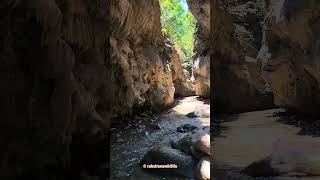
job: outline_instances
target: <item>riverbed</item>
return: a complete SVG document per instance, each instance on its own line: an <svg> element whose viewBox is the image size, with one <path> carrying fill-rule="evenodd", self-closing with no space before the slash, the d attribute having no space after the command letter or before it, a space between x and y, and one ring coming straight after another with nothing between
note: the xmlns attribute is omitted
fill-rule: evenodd
<svg viewBox="0 0 320 180"><path fill-rule="evenodd" d="M111 150L110 154L111 160L111 179L167 179L180 179L182 178L168 177L163 177L156 175L146 173L139 165L140 160L141 160L146 152L156 145L161 144L168 144L172 140L178 139L185 135L185 133L181 133L177 131L177 128L185 124L197 127L199 130L210 125L210 117L193 117L187 116L188 114L199 110L206 111L210 111L210 106L209 101L203 100L196 96L190 96L176 101L174 106L168 110L162 113L150 116L142 114L141 117L137 117L128 123L124 128L112 129L111 138Z"/></svg>

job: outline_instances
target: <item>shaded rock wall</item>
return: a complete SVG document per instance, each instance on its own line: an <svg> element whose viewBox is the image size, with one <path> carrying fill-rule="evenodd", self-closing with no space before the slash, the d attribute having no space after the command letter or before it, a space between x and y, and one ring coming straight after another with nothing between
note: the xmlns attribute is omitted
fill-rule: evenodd
<svg viewBox="0 0 320 180"><path fill-rule="evenodd" d="M131 114L131 111L138 112L146 109L159 110L170 105L174 99L174 94L184 96L192 94L192 88L191 84L187 82L187 79L183 71L178 54L172 47L167 39L161 34L160 12L159 2L156 0L146 1L133 1L125 0L121 1L115 1L112 5L111 10L114 28L111 39L112 53L111 63L119 65L122 84L116 91L124 91L117 99L120 106L122 105L126 107L114 107L114 114ZM120 111L128 111L126 112L118 112Z"/></svg>
<svg viewBox="0 0 320 180"><path fill-rule="evenodd" d="M320 39L318 33L320 26L320 2L312 0L301 1L285 0L278 1L274 0L269 0L268 13L266 14L264 30L265 38L264 43L261 49L262 54L261 57L264 63L264 70L267 78L270 80L274 94L275 104L282 107L313 115L319 115L318 108L320 104L319 69L320 65L319 56L320 51L319 46Z"/></svg>
<svg viewBox="0 0 320 180"><path fill-rule="evenodd" d="M80 176L97 176L103 179L108 175L108 130L111 123L120 122L145 109L156 110L169 106L173 101L176 85L174 80L184 80L181 74L173 80L173 74L171 66L175 66L175 72L181 71L176 64L177 56L172 64L173 53L169 52L165 45L165 40L160 31L160 9L158 0L143 1L137 0L115 0L111 1L105 0L52 0L44 1L40 0L20 1L5 0L0 2L0 22L1 26L0 35L0 79L1 85L0 92L0 103L2 118L0 125L0 177L6 179L24 178L29 179L61 179L80 178ZM187 92L183 87L177 91Z"/></svg>
<svg viewBox="0 0 320 180"><path fill-rule="evenodd" d="M194 83L194 87L196 95L201 96L206 98L210 97L210 62L209 45L210 23L210 4L209 0L187 0L188 4L192 13L197 21L197 27L195 35L195 46L194 51L195 53L193 62L193 66L192 71L193 69Z"/></svg>
<svg viewBox="0 0 320 180"><path fill-rule="evenodd" d="M255 1L245 0L247 1L222 1L218 0L213 3L211 17L211 36L210 40L213 84L213 97L215 105L215 110L219 111L234 112L241 112L253 110L269 108L273 106L273 98L268 83L262 78L261 67L261 63L256 59L262 42L262 28L260 23L263 19L263 10L255 5Z"/></svg>
<svg viewBox="0 0 320 180"><path fill-rule="evenodd" d="M70 176L79 177L83 170L87 168L87 174L106 177L108 172L107 167L108 156L106 147L109 142L105 132L108 127L108 117L105 102L109 94L107 88L111 80L110 72L107 71L110 51L109 44L110 31L105 24L110 24L109 5L108 1L52 1L31 0L29 1L1 1L0 5L1 11L0 21L1 25L0 38L1 45L0 56L1 76L0 80L1 84L0 102L2 118L0 125L1 136L0 141L1 150L0 155L1 162L0 173L1 179L29 178L34 179L64 179Z"/></svg>

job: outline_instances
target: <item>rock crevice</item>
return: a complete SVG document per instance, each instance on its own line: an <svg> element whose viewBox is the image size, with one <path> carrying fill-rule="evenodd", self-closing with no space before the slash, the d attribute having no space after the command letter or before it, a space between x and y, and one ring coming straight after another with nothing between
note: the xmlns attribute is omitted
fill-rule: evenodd
<svg viewBox="0 0 320 180"><path fill-rule="evenodd" d="M210 62L209 45L210 23L210 3L208 0L204 1L199 1L187 0L188 4L192 13L195 17L197 21L197 27L195 35L195 44L193 60L193 69L192 67L193 73L194 87L196 95L207 98L211 97L210 96Z"/></svg>

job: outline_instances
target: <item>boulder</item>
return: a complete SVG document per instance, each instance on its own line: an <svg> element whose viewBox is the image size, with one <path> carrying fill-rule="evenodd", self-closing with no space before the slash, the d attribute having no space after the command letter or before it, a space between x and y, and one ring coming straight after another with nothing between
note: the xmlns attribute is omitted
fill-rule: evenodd
<svg viewBox="0 0 320 180"><path fill-rule="evenodd" d="M203 157L198 163L196 169L196 176L197 180L210 180L210 157L206 156L208 157Z"/></svg>
<svg viewBox="0 0 320 180"><path fill-rule="evenodd" d="M190 154L188 155L193 155L191 150L192 144L193 146L192 141L192 136L189 134L188 134L184 136L180 139L176 141L171 141L170 143L173 148L183 151L185 153Z"/></svg>
<svg viewBox="0 0 320 180"><path fill-rule="evenodd" d="M194 110L186 115L188 117L196 117L209 118L210 116L210 111L209 107L200 106L196 106Z"/></svg>
<svg viewBox="0 0 320 180"><path fill-rule="evenodd" d="M270 160L271 159L268 158L258 161L252 163L242 170L243 173L248 175L252 177L268 177L279 176L280 174L280 173L271 167Z"/></svg>
<svg viewBox="0 0 320 180"><path fill-rule="evenodd" d="M192 133L197 131L199 128L195 126L193 126L189 124L184 124L184 125L177 127L177 132L182 133L192 132Z"/></svg>
<svg viewBox="0 0 320 180"><path fill-rule="evenodd" d="M194 149L198 151L208 155L210 156L211 152L210 154L210 135L206 133L200 132L196 133L192 138L193 144Z"/></svg>
<svg viewBox="0 0 320 180"><path fill-rule="evenodd" d="M143 167L143 165L157 164L160 165L173 164L177 165L177 168L173 168L165 169L167 168L159 169L144 169L146 170L153 173L166 177L175 176L189 178L194 178L195 176L195 162L191 156L177 149L172 148L168 146L156 146L156 147L152 149L148 152L147 153L140 162L140 166Z"/></svg>
<svg viewBox="0 0 320 180"><path fill-rule="evenodd" d="M199 142L199 134L203 134L203 132L199 133L191 134L187 134L180 139L176 141L172 141L170 142L172 147L176 149L180 150L192 156L196 159L199 160L205 156L209 154L207 153L211 151L210 150L208 151L207 147ZM203 139L205 139L204 137ZM206 141L205 143L207 143Z"/></svg>
<svg viewBox="0 0 320 180"><path fill-rule="evenodd" d="M281 139L274 143L271 154L266 158L256 162L254 162L244 169L243 172L251 176L257 177L261 176L266 177L283 175L284 176L320 176L320 154L319 156L320 148L320 140L316 138L311 139L289 140Z"/></svg>

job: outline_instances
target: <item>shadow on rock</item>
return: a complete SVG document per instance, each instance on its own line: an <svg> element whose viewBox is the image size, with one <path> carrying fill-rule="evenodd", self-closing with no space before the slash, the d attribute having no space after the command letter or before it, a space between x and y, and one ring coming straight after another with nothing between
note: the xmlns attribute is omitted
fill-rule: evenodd
<svg viewBox="0 0 320 180"><path fill-rule="evenodd" d="M145 165L156 165L154 164L161 165L174 164L178 167L176 168L153 168L149 169L145 168L146 171L160 175L166 177L176 176L178 177L193 178L195 177L195 173L194 169L195 167L195 163L196 163L191 156L179 150L171 148L172 147L166 146L157 146L148 152L140 162L140 166L142 167Z"/></svg>
<svg viewBox="0 0 320 180"><path fill-rule="evenodd" d="M243 173L248 175L252 177L268 177L279 176L280 174L276 170L272 168L270 163L271 163L269 158L258 161L252 163L248 166L242 171Z"/></svg>

